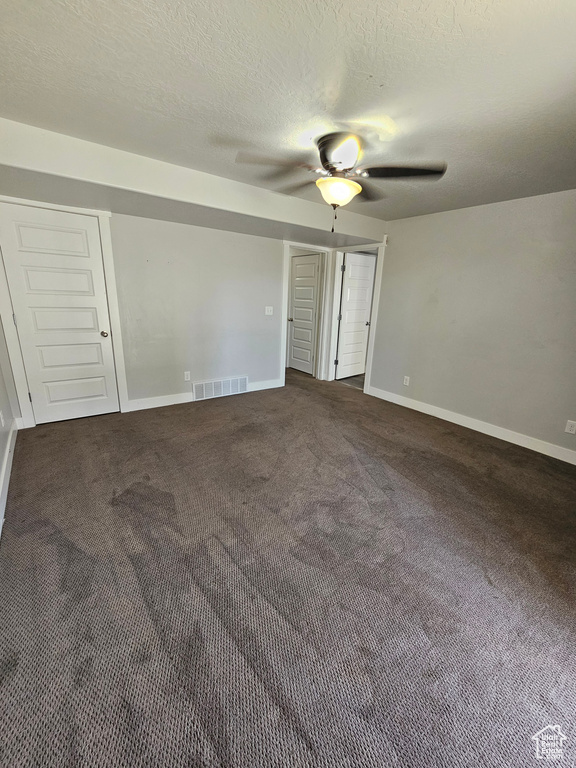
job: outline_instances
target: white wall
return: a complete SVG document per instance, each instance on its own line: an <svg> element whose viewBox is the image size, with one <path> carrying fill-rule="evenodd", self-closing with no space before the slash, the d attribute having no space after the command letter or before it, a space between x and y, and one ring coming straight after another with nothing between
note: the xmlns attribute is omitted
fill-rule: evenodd
<svg viewBox="0 0 576 768"><path fill-rule="evenodd" d="M16 433L15 420L20 414L17 405L16 393L7 350L2 323L0 319L0 408L4 421L4 425L0 425L0 530L3 522L5 505Z"/></svg>
<svg viewBox="0 0 576 768"><path fill-rule="evenodd" d="M386 250L370 386L388 393L404 396L576 451L576 437L564 432L566 419L576 420L576 191L569 191L390 222L389 243ZM410 375L410 387L403 386L403 375Z"/></svg>
<svg viewBox="0 0 576 768"><path fill-rule="evenodd" d="M94 203L94 207L104 207L113 202L121 206L120 213L127 213L135 206L131 196L124 202L121 195L106 197L105 188L163 198L163 217L171 216L168 201L174 201L176 221L182 215L177 203L202 207L285 224L287 229L282 238L296 237L293 227L315 229L329 236L332 220L332 211L319 197L317 203L202 172L27 125L0 118L0 166L34 172L56 177L51 183L58 187L60 178L97 185L96 198L102 199L102 205ZM386 222L345 209L338 213L338 233L369 242L380 242L386 230ZM4 194L12 195L10 176L4 188ZM34 196L37 178L33 178L30 191ZM337 244L338 236L333 236L325 242ZM53 199L56 204L64 201Z"/></svg>
<svg viewBox="0 0 576 768"><path fill-rule="evenodd" d="M281 349L282 242L275 240L175 223L114 214L110 222L121 319L129 398L135 400L189 392L192 386L184 381L184 370L190 370L192 381L247 374L251 383L278 380L282 374ZM274 306L274 316L264 314L265 305Z"/></svg>

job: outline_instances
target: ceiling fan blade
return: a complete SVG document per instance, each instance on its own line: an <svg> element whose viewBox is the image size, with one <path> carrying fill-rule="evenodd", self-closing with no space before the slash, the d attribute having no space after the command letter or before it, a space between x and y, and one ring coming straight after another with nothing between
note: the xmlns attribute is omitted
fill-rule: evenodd
<svg viewBox="0 0 576 768"><path fill-rule="evenodd" d="M236 156L236 163L286 167L297 168L305 167L306 168L313 168L309 164L305 162L307 158L302 156L291 159L284 159L276 157L269 157L247 152L239 151Z"/></svg>
<svg viewBox="0 0 576 768"><path fill-rule="evenodd" d="M260 177L264 180L269 181L281 181L290 176L302 170L301 166L295 165L287 165L275 169L267 173Z"/></svg>
<svg viewBox="0 0 576 768"><path fill-rule="evenodd" d="M311 185L315 184L315 182L310 180L302 182L288 186L276 191L282 194L290 195L303 189Z"/></svg>
<svg viewBox="0 0 576 768"><path fill-rule="evenodd" d="M364 202L371 202L380 200L385 198L385 194L377 187L373 184L369 183L365 178L358 178L358 182L359 182L362 187L362 191L358 195L358 199Z"/></svg>
<svg viewBox="0 0 576 768"><path fill-rule="evenodd" d="M366 172L369 178L400 178L419 177L440 178L445 172L447 167L444 163L443 165L423 167L391 166L378 166L359 169L359 173Z"/></svg>

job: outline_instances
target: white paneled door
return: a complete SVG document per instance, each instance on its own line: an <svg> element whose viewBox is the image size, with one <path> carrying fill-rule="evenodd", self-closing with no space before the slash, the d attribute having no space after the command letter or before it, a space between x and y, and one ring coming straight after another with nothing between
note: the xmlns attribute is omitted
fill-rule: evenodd
<svg viewBox="0 0 576 768"><path fill-rule="evenodd" d="M357 253L346 253L345 257L342 289L338 343L336 378L340 379L365 373L366 359L376 260L374 256Z"/></svg>
<svg viewBox="0 0 576 768"><path fill-rule="evenodd" d="M1 203L0 208L0 242L29 389L36 422L43 423L118 411L119 407L98 221L97 217L19 205Z"/></svg>
<svg viewBox="0 0 576 768"><path fill-rule="evenodd" d="M320 281L319 277L320 259L319 253L302 256L293 256L291 264L291 282L289 316L289 334L288 339L289 347L288 366L310 374L314 374L317 319Z"/></svg>

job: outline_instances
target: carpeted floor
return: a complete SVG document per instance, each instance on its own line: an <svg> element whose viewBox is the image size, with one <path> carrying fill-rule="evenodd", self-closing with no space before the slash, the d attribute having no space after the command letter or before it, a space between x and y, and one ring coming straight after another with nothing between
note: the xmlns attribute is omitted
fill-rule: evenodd
<svg viewBox="0 0 576 768"><path fill-rule="evenodd" d="M574 572L576 557L576 468L450 424L367 396L354 389L290 373L287 388L122 415L116 414L43 426L19 433L0 553L1 766L168 767L446 768L463 766L522 768L537 764L532 736L547 724L559 725L566 736L564 767L576 762L576 694Z"/></svg>

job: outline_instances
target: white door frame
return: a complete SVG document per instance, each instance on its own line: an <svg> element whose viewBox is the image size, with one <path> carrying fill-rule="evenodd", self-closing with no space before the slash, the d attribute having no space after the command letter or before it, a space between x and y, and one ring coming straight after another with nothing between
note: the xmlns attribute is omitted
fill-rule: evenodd
<svg viewBox="0 0 576 768"><path fill-rule="evenodd" d="M338 320L342 282L341 269L344 262L344 254L349 253L371 251L377 250L371 313L370 318L370 331L368 341L364 392L366 392L370 385L374 347L375 330L377 322L385 250L388 239L387 234L383 243L377 243L351 247L336 251L334 262L334 276L332 284L332 304L329 324L330 328L328 349L329 353L326 359L328 373L326 380L331 381L335 380L335 369L334 360L336 359L338 339Z"/></svg>
<svg viewBox="0 0 576 768"><path fill-rule="evenodd" d="M119 309L110 230L110 212L56 205L0 195L0 202L47 209L96 217L98 220L110 319L110 326L120 408L121 413L128 410L128 394ZM7 279L3 263L0 263L0 315L3 324L8 351L21 414L15 421L18 429L37 426L32 406L30 401L26 373L18 336L14 323L12 303Z"/></svg>

